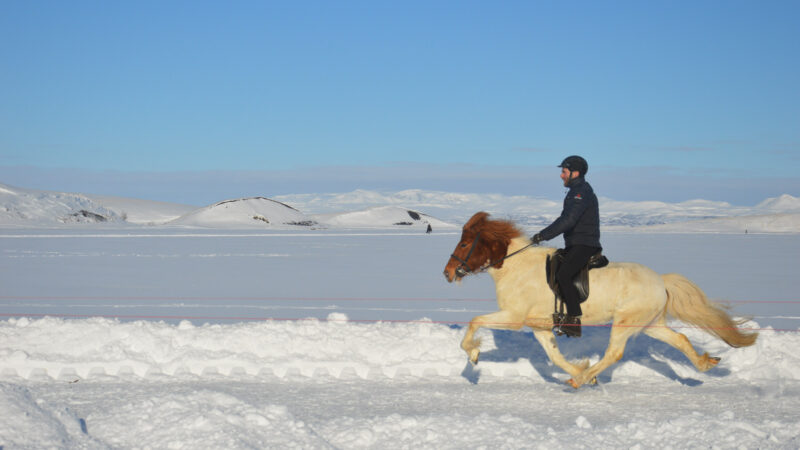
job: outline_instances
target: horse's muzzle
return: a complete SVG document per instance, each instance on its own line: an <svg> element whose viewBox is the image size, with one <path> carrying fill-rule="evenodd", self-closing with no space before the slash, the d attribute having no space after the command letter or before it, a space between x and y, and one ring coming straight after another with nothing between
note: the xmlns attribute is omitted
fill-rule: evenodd
<svg viewBox="0 0 800 450"><path fill-rule="evenodd" d="M451 278L450 274L446 268L443 272L443 274L448 283L454 282L457 277L457 273L456 275L455 272Z"/></svg>
<svg viewBox="0 0 800 450"><path fill-rule="evenodd" d="M462 265L457 267L451 271L446 268L443 273L444 276L448 282L458 281L463 278L469 274L469 270Z"/></svg>

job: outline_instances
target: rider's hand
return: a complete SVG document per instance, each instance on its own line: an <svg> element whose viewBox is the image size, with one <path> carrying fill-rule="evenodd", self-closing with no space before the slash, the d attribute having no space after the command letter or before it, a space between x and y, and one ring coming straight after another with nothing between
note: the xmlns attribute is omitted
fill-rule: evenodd
<svg viewBox="0 0 800 450"><path fill-rule="evenodd" d="M537 244L544 240L543 239L540 233L536 233L531 239L531 240L533 244Z"/></svg>

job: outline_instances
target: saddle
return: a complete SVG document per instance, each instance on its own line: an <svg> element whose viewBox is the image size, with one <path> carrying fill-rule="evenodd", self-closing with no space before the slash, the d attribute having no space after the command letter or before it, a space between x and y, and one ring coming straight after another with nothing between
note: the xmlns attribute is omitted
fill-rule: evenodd
<svg viewBox="0 0 800 450"><path fill-rule="evenodd" d="M609 260L600 251L590 258L586 266L580 270L573 280L573 282L579 293L579 302L582 303L589 297L589 280L588 273L590 269L604 267L609 264ZM566 249L559 249L551 255L548 255L546 262L546 276L548 284L557 300L560 296L557 279L556 274L565 257Z"/></svg>

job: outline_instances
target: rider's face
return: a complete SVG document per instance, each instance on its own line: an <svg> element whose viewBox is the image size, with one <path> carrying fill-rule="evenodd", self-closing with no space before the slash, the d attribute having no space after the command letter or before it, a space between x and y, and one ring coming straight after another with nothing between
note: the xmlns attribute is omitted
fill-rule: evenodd
<svg viewBox="0 0 800 450"><path fill-rule="evenodd" d="M577 175L577 172L571 172L568 168L564 167L561 172L560 178L562 179L564 186L567 186L571 179L576 177L571 175L574 173Z"/></svg>

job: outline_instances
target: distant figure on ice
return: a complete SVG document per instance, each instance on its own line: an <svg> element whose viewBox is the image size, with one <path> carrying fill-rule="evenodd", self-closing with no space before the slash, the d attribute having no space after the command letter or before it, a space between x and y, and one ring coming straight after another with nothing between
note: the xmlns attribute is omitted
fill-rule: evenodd
<svg viewBox="0 0 800 450"><path fill-rule="evenodd" d="M430 234L432 232L432 228L430 224L428 224L427 228L426 233Z"/></svg>

